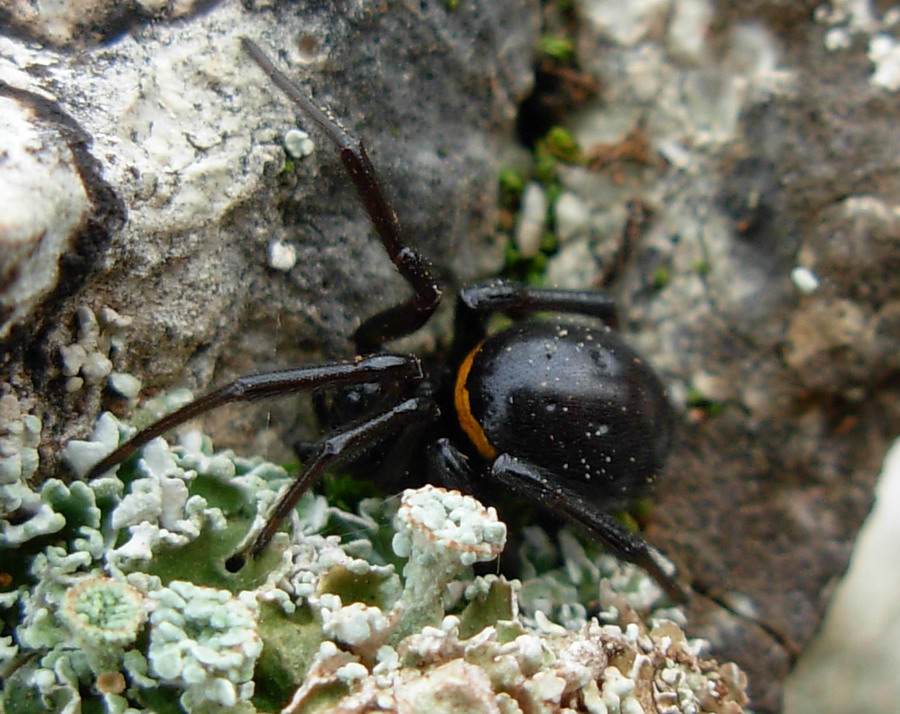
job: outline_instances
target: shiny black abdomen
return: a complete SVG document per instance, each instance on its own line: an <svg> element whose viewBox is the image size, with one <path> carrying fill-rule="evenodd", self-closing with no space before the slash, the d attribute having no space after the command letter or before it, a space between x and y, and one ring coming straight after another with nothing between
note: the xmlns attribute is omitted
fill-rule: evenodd
<svg viewBox="0 0 900 714"><path fill-rule="evenodd" d="M610 328L526 320L488 338L474 356L466 381L472 414L497 454L506 453L529 461L566 479L572 486L595 497L601 495L613 502L633 497L659 472L671 442L673 416L662 385L650 367Z"/></svg>

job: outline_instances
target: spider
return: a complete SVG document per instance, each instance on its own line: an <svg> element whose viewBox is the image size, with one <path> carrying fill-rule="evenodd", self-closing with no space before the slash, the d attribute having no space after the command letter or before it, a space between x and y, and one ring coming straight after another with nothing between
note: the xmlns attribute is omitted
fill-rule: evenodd
<svg viewBox="0 0 900 714"><path fill-rule="evenodd" d="M456 302L454 344L445 363L426 367L420 357L384 352L383 344L421 329L434 313L443 294L424 259L407 243L362 142L311 101L251 40L242 39L242 46L263 72L330 138L390 260L413 291L411 297L364 320L353 335L357 358L243 376L193 401L147 427L95 465L88 476L98 476L122 462L150 440L220 405L301 391L334 393L327 409L317 400L333 429L318 442L298 446L306 465L273 507L262 530L225 562L232 573L263 551L299 498L323 473L380 456L387 462L401 462L421 445L430 476L446 486L477 494L504 489L569 518L621 557L644 568L673 598L683 599L674 566L656 550L609 515L609 510L639 495L660 471L670 445L674 419L664 388L655 373L617 334L615 301L603 293L539 288L496 279L462 288ZM485 321L496 312L512 317L511 326L489 335ZM541 320L535 313L554 313Z"/></svg>

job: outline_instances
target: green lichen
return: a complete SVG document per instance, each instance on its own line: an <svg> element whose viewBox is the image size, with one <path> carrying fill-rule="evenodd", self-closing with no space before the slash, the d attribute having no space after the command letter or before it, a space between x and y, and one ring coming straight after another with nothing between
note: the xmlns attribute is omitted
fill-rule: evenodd
<svg viewBox="0 0 900 714"><path fill-rule="evenodd" d="M122 581L102 576L82 579L67 590L62 605L61 616L75 636L83 642L95 647L107 645L122 647L129 645L135 641L145 618L144 597L135 589Z"/></svg>
<svg viewBox="0 0 900 714"><path fill-rule="evenodd" d="M158 676L160 682L183 690L180 700L184 710L190 712L217 711L249 701L254 691L253 672L262 648L258 627L258 604L252 592L244 591L236 597L226 590L198 586L182 581L173 581L166 587L150 592L148 597L156 603L151 617L148 657L151 672Z"/></svg>
<svg viewBox="0 0 900 714"><path fill-rule="evenodd" d="M437 625L444 614L443 589L473 563L493 560L501 553L506 541L506 525L498 521L495 509L486 509L474 498L428 485L417 491L407 490L394 521L396 532L392 546L397 554L408 559L403 571L405 585L400 600L403 604L398 613L401 621L394 638L398 640L429 625Z"/></svg>
<svg viewBox="0 0 900 714"><path fill-rule="evenodd" d="M399 501L364 499L355 512L339 509L310 492L300 501L290 532L278 533L267 551L236 574L226 571L224 561L242 541L254 534L289 476L280 466L213 450L209 438L189 431L174 448L161 439L148 444L138 458L92 481L47 481L38 492L18 490L26 521L43 525L26 530L8 520L0 552L5 582L0 591L0 614L10 629L0 639L0 712L160 712L274 712L293 700L287 711L320 711L349 697L376 697L379 702L405 707L460 696L469 703L504 709L511 690L530 708L620 706L646 683L627 662L613 663L603 649L670 647L679 640L678 670L653 686L685 701L713 682L736 703L743 694L739 671L702 668L693 657L697 644L671 636L655 641L651 630L630 631L616 623L641 621L633 610L682 623L683 613L671 608L657 586L639 570L589 550L564 531L556 543L527 528L521 557L527 564L521 584L496 576L471 579L470 565L499 555L506 527L472 498L432 487L406 492ZM104 414L90 442L71 442L63 452L75 471L82 474L135 429ZM588 651L598 658L573 670L568 652ZM592 625L585 604L599 599L606 605ZM164 399L140 413L143 420L166 409ZM34 448L34 434L17 442L19 450ZM461 675L478 686L453 689Z"/></svg>

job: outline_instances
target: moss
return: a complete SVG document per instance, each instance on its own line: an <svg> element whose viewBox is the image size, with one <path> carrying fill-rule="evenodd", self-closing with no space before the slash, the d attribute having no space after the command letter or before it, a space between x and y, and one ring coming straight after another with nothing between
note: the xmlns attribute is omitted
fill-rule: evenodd
<svg viewBox="0 0 900 714"><path fill-rule="evenodd" d="M261 637L265 643L255 673L256 690L252 701L262 711L278 711L291 696L298 683L304 680L324 638L320 622L309 606L301 607L289 615L271 602L261 605L259 625Z"/></svg>
<svg viewBox="0 0 900 714"><path fill-rule="evenodd" d="M232 520L225 529L194 540L183 546L175 547L162 545L155 551L153 559L141 569L145 573L158 576L164 585L175 580L186 580L199 585L226 589L235 593L259 586L279 560L279 554L272 547L255 559L251 560L237 573L229 573L224 566L225 560L233 554L238 544L246 534L251 521L245 518Z"/></svg>
<svg viewBox="0 0 900 714"><path fill-rule="evenodd" d="M355 572L344 565L333 568L321 578L319 586L319 592L338 595L344 603L361 603L386 609L392 606L401 593L402 587L399 577L393 569L388 567L360 572Z"/></svg>
<svg viewBox="0 0 900 714"><path fill-rule="evenodd" d="M475 591L469 599L468 604L462 612L459 632L461 638L466 639L475 635L486 627L494 625L501 621L512 621L515 616L515 595L513 585L504 579L494 577L488 581L480 580L486 587L482 586Z"/></svg>
<svg viewBox="0 0 900 714"><path fill-rule="evenodd" d="M714 416L720 414L724 408L724 405L709 398L699 390L693 387L688 389L686 400L686 406L693 410L698 410L704 413L708 416Z"/></svg>
<svg viewBox="0 0 900 714"><path fill-rule="evenodd" d="M575 58L575 42L570 38L565 36L552 34L545 34L540 37L538 49L541 54L552 59L562 62L568 62Z"/></svg>

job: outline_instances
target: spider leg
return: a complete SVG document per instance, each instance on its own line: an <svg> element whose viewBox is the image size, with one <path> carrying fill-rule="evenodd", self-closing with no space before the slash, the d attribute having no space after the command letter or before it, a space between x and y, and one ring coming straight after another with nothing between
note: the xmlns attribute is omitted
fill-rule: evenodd
<svg viewBox="0 0 900 714"><path fill-rule="evenodd" d="M608 514L588 503L577 491L559 483L559 479L546 474L540 467L502 453L492 464L491 477L515 494L563 514L570 520L585 529L621 558L638 565L649 573L672 599L681 602L685 600L685 590L677 581L677 570L669 560L639 537L627 530ZM427 453L429 467L445 486L470 493L476 490L477 484L472 470L463 454L446 439L440 439L430 446Z"/></svg>
<svg viewBox="0 0 900 714"><path fill-rule="evenodd" d="M542 289L505 280L492 280L462 288L457 299L455 332L457 343L456 351L460 357L466 353L485 336L485 321L492 313L501 312L516 316L542 311L583 315L600 319L614 329L618 323L615 300L605 293L583 290Z"/></svg>
<svg viewBox="0 0 900 714"><path fill-rule="evenodd" d="M457 490L464 493L477 493L477 485L474 473L465 455L461 452L446 438L442 438L429 445L426 451L427 465L429 474L437 479L444 487Z"/></svg>
<svg viewBox="0 0 900 714"><path fill-rule="evenodd" d="M267 517L266 525L249 546L241 549L226 561L226 568L231 572L235 572L241 568L248 557L255 557L266 547L284 519L291 511L300 497L324 472L351 461L396 431L418 420L431 420L437 416L437 410L431 398L413 397L377 414L355 422L329 435L319 442L314 454L300 475L289 485Z"/></svg>
<svg viewBox="0 0 900 714"><path fill-rule="evenodd" d="M421 365L416 357L384 354L347 362L336 362L274 371L241 377L187 404L145 428L98 463L87 473L87 478L93 478L101 475L123 461L151 440L199 415L226 404L249 401L322 387L338 386L368 382L373 383L409 379L422 379Z"/></svg>
<svg viewBox="0 0 900 714"><path fill-rule="evenodd" d="M293 444L293 451L301 463L306 462L315 451L318 443L317 441L307 440L296 440Z"/></svg>
<svg viewBox="0 0 900 714"><path fill-rule="evenodd" d="M414 469L410 467L411 462L415 466L414 456L421 441L423 433L433 424L430 420L420 419L410 423L392 439L390 447L380 459L372 474L371 478L377 481L382 492L392 493L401 490L416 476Z"/></svg>
<svg viewBox="0 0 900 714"><path fill-rule="evenodd" d="M639 566L655 579L669 597L678 602L685 602L687 590L677 581L678 573L675 565L641 538L623 527L612 517L584 499L576 490L559 483L559 479L548 475L539 467L506 454L500 454L492 465L492 477L505 485L514 492L565 515L572 521L584 528L622 558Z"/></svg>
<svg viewBox="0 0 900 714"><path fill-rule="evenodd" d="M410 334L426 323L436 309L441 297L441 291L422 257L404 242L398 217L387 199L362 141L345 130L334 118L314 104L304 92L273 64L257 45L247 38L241 38L243 48L270 78L298 107L322 129L339 150L341 160L371 221L375 228L389 257L413 291L413 295L402 303L371 316L363 322L354 334L357 351L362 354L377 351L384 342Z"/></svg>

